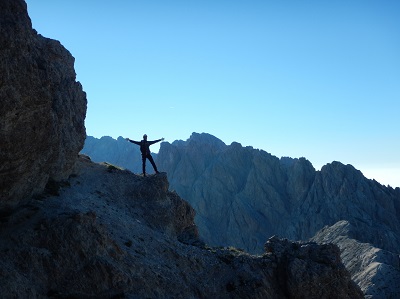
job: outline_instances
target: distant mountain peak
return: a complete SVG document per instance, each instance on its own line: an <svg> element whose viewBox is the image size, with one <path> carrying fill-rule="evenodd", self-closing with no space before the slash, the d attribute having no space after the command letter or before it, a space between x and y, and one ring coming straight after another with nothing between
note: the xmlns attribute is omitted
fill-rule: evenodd
<svg viewBox="0 0 400 299"><path fill-rule="evenodd" d="M388 188L366 178L354 166L336 161L326 164L318 172L306 158L277 157L262 150L254 149L250 146L243 147L238 141L227 145L219 139L207 133L194 133L185 141L163 142L156 158L157 165L161 171L167 172L171 188L190 203L196 211L196 221L200 235L207 244L215 246L234 246L255 253L260 253L266 239L274 235L295 240L307 240L314 235L325 226L331 226L340 221L346 221L352 225L357 238L354 242L372 244L374 248L379 248L395 254L400 246L400 188ZM352 273L356 278L366 268L357 266ZM347 265L358 263L357 254L352 254L352 260L346 260ZM395 269L388 280L399 275L399 271ZM383 277L385 273L379 268L378 277ZM348 254L343 251L343 258ZM329 233L324 239L329 239ZM124 156L120 150L119 155Z"/></svg>
<svg viewBox="0 0 400 299"><path fill-rule="evenodd" d="M193 132L190 137L187 141L188 144L195 143L205 144L213 146L218 148L222 148L226 146L226 144L222 141L216 137L210 134L206 133L197 133Z"/></svg>

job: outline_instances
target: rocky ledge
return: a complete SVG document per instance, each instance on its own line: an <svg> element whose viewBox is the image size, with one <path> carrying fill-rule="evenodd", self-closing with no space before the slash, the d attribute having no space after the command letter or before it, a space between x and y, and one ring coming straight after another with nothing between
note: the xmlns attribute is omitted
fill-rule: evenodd
<svg viewBox="0 0 400 299"><path fill-rule="evenodd" d="M298 243L272 238L266 244L265 254L255 256L233 248L209 248L199 239L194 221L194 210L174 192L168 191L168 182L166 174L153 175L145 178L106 163L98 164L91 162L88 157L81 156L69 180L47 185L44 193L11 211L3 212L0 219L0 293L7 298L246 298L339 298L363 298L361 291L351 280L340 260L338 248L334 245L318 245L311 243Z"/></svg>

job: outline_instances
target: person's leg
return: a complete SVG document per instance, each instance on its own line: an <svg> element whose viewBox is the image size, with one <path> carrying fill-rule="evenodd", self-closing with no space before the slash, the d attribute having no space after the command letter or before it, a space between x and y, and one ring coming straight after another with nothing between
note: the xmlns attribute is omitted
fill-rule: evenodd
<svg viewBox="0 0 400 299"><path fill-rule="evenodd" d="M149 155L151 154L147 155L147 157L152 165L154 169L155 172L158 173L160 172L158 171L154 161L151 155Z"/></svg>
<svg viewBox="0 0 400 299"><path fill-rule="evenodd" d="M146 176L145 170L146 162L146 156L144 155L142 155L142 167L143 175Z"/></svg>

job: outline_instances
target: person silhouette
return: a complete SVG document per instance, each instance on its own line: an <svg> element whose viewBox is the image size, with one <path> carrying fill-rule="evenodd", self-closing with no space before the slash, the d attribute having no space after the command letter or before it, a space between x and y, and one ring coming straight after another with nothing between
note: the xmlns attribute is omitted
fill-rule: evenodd
<svg viewBox="0 0 400 299"><path fill-rule="evenodd" d="M147 136L145 133L143 136L143 140L139 141L135 141L128 138L125 139L130 142L140 146L140 149L142 157L142 164L143 176L146 176L145 168L146 166L146 158L149 160L153 167L154 171L158 174L159 172L151 155L150 149L150 145L151 145L164 140L164 138L158 139L159 140L149 141L147 140Z"/></svg>

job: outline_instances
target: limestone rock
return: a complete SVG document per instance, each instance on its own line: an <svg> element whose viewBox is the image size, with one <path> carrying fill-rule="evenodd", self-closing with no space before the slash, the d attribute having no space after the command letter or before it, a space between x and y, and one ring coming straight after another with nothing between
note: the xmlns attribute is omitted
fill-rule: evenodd
<svg viewBox="0 0 400 299"><path fill-rule="evenodd" d="M278 265L278 269L277 278L285 288L286 295L290 298L320 298L324 297L329 298L363 298L363 293L350 278L349 274L341 262L339 248L333 244L318 245L314 243L291 242L285 239L281 240L274 236L269 239L265 245L265 250L273 255ZM317 282L320 288L316 289L312 286L313 282Z"/></svg>
<svg viewBox="0 0 400 299"><path fill-rule="evenodd" d="M285 157L279 159L266 152L247 147L242 147L238 142L227 145L212 135L194 133L187 141L163 142L158 155L154 154L158 168L168 173L170 188L189 201L196 211L196 221L202 236L209 245L228 246L232 245L253 252L261 252L265 240L273 234L288 238L307 240L326 225L331 225L341 220L348 220L358 227L360 241L373 243L380 248L395 251L400 247L400 188L393 189L367 179L353 166L335 162L325 165L320 171L316 171L310 162L304 158L296 159ZM87 153L101 161L121 161L120 166L127 167L122 163L125 150L119 151L120 145L108 146L108 153L104 148L100 139ZM369 230L371 234L362 234L365 229Z"/></svg>
<svg viewBox="0 0 400 299"><path fill-rule="evenodd" d="M76 81L76 75L74 69L74 57L57 41L46 38L38 34L32 27L25 1L21 0L1 0L0 5L0 104L0 208L16 206L20 202L34 194L41 192L49 180L61 180L67 178L70 174L78 154L82 147L86 136L84 122L86 111L86 96L80 83Z"/></svg>
<svg viewBox="0 0 400 299"><path fill-rule="evenodd" d="M341 257L344 264L349 271L353 279L360 287L366 298L400 298L400 258L398 254L375 247L369 243L365 243L358 241L359 237L359 233L356 228L347 221L340 221L332 226L326 226L315 235L312 239L313 241L324 244L328 243L332 243L338 246L342 253ZM364 234L368 234L370 230L364 230Z"/></svg>
<svg viewBox="0 0 400 299"><path fill-rule="evenodd" d="M398 252L400 245L400 188L395 189L383 186L375 181L366 179L361 172L350 165L344 165L338 162L334 162L324 166L317 174L306 198L296 209L293 214L293 218L296 222L291 225L296 226L299 239L309 238L326 225L330 226L341 220L346 220L352 224L354 237L361 242L370 243L377 247L394 252Z"/></svg>
<svg viewBox="0 0 400 299"><path fill-rule="evenodd" d="M211 245L234 246L254 252L257 247L260 252L266 239L275 234L270 222L281 221L289 217L283 198L279 195L280 189L284 189L285 181L284 175L280 169L279 159L264 152L254 150L250 147L244 148L237 143L227 146L219 140L209 144L210 137L206 134L193 134L194 142L190 137L185 145L162 143L157 159L159 168L165 170L169 175L171 188L176 190L178 194L188 199L196 211L196 222L199 227L201 236ZM271 200L263 200L270 196ZM268 202L274 201L274 205ZM174 164L174 160L179 162Z"/></svg>
<svg viewBox="0 0 400 299"><path fill-rule="evenodd" d="M351 266L363 263L361 256L374 255L376 251L385 252L385 256L397 256L400 248L400 188L385 187L373 180L368 180L353 166L335 162L326 165L318 172L306 158L295 159L284 157L279 159L265 152L235 143L227 145L211 135L194 133L187 141L176 141L171 144L167 142L162 143L156 162L160 169L168 173L170 188L189 201L196 211L195 221L199 229L200 236L207 244L215 246L234 246L255 253L262 253L262 244L270 237L275 235L296 240L306 240L312 237L325 226L331 226L343 219L352 225L351 239L358 244L371 244L365 248L365 254L352 254L353 247L343 247L341 255L346 265L353 274L353 278L368 295L380 288L364 287L376 279L380 281L376 286L390 284L397 276L381 275L379 263L366 275L357 275ZM329 235L323 241L336 243L335 238L329 239ZM385 262L382 267L387 267Z"/></svg>
<svg viewBox="0 0 400 299"><path fill-rule="evenodd" d="M320 171L316 171L307 159L277 158L264 151L242 146L237 143L215 147L209 144L209 136L202 141L201 134L196 134L195 143L189 138L186 142L162 144L157 159L158 167L168 173L172 189L189 201L196 211L196 222L199 227L200 234L208 244L228 246L232 245L253 252L260 252L264 240L273 235L299 240L306 240L326 225L332 225L341 220L347 220L358 228L360 241L369 242L380 248L395 252L400 248L400 188L395 189L383 186L375 181L366 179L361 173L352 166L336 162L325 165ZM369 234L363 234L364 229L368 229Z"/></svg>
<svg viewBox="0 0 400 299"><path fill-rule="evenodd" d="M171 176L171 188L176 188L177 192L188 200L197 212L196 220L200 234L206 243L216 245L231 245L253 252L260 252L259 248L262 241L273 235L298 240L307 240L325 226L330 226L341 220L345 220L352 224L352 237L354 244L370 244L362 249L360 254L353 254L353 247L342 246L342 257L346 266L352 272L353 278L370 298L397 298L398 288L384 287L390 284L398 285L398 257L400 245L400 188L385 187L373 180L368 180L353 166L335 162L325 165L320 171L316 171L307 159L276 158L265 152L243 147L236 143L224 147L207 158L207 162L204 167L192 172L185 170L192 168L191 164L181 162L193 159L190 147L181 144L174 146L163 143L160 149L157 164ZM179 178L185 173L185 188L179 185L175 178ZM371 264L365 262L367 256L374 257L377 251L380 258L372 258ZM352 265L364 264L364 269L354 271ZM382 256L388 257L393 262L385 262ZM325 242L335 242L335 238L327 238ZM169 165L169 161L179 161L178 164Z"/></svg>
<svg viewBox="0 0 400 299"><path fill-rule="evenodd" d="M330 245L319 246L281 240L274 238L267 243L268 252L262 255L255 256L233 248L215 248L204 246L199 239L194 221L194 210L174 192L168 191L168 181L165 173L146 177L140 176L107 163L97 164L90 161L87 157L81 156L69 180L60 185L57 194L44 193L41 197L0 216L0 292L4 298L274 298L310 298L310 294L322 298L334 298L337 293L342 298L362 298L362 294L340 262L337 247Z"/></svg>

